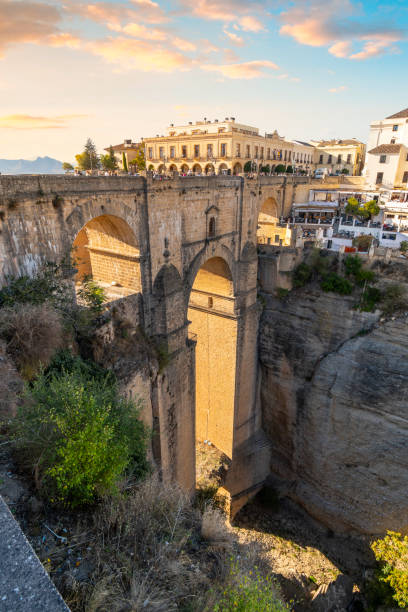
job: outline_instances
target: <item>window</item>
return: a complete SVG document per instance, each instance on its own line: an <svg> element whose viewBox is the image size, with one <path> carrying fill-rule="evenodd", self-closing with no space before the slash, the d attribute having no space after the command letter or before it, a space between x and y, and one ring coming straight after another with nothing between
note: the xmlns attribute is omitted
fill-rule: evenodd
<svg viewBox="0 0 408 612"><path fill-rule="evenodd" d="M207 144L207 156L208 158L212 158L213 156L213 145L211 144Z"/></svg>
<svg viewBox="0 0 408 612"><path fill-rule="evenodd" d="M382 184L383 180L383 172L378 172L376 178L376 183L377 185Z"/></svg>
<svg viewBox="0 0 408 612"><path fill-rule="evenodd" d="M209 221L209 229L208 234L209 238L215 237L216 228L215 217L211 217Z"/></svg>
<svg viewBox="0 0 408 612"><path fill-rule="evenodd" d="M213 308L213 297L208 297L208 308Z"/></svg>
<svg viewBox="0 0 408 612"><path fill-rule="evenodd" d="M182 158L187 158L187 146L183 145L182 148Z"/></svg>
<svg viewBox="0 0 408 612"><path fill-rule="evenodd" d="M225 128L221 127L223 128L218 128L218 133L221 133L225 132Z"/></svg>
<svg viewBox="0 0 408 612"><path fill-rule="evenodd" d="M323 154L320 154L319 159L319 164L323 164Z"/></svg>
<svg viewBox="0 0 408 612"><path fill-rule="evenodd" d="M260 158L263 159L264 159L264 147L261 147L260 152Z"/></svg>
<svg viewBox="0 0 408 612"><path fill-rule="evenodd" d="M405 171L403 177L402 182L404 183L408 183L408 171Z"/></svg>
<svg viewBox="0 0 408 612"><path fill-rule="evenodd" d="M392 138L390 142L390 144L395 144L396 143L396 139L394 138Z"/></svg>
<svg viewBox="0 0 408 612"><path fill-rule="evenodd" d="M241 157L241 152L240 145L238 142L236 145L236 157Z"/></svg>
<svg viewBox="0 0 408 612"><path fill-rule="evenodd" d="M227 147L226 143L221 143L221 156L224 157L226 156L226 147Z"/></svg>
<svg viewBox="0 0 408 612"><path fill-rule="evenodd" d="M332 155L329 155L328 158L328 164L331 164L332 162Z"/></svg>
<svg viewBox="0 0 408 612"><path fill-rule="evenodd" d="M284 161L287 161L287 152L288 154L287 150L285 150L284 155Z"/></svg>
<svg viewBox="0 0 408 612"><path fill-rule="evenodd" d="M200 154L200 146L198 145L194 145L194 156L195 158L199 158Z"/></svg>
<svg viewBox="0 0 408 612"><path fill-rule="evenodd" d="M151 159L153 158L153 149L154 148L150 147L148 149L148 158Z"/></svg>
<svg viewBox="0 0 408 612"><path fill-rule="evenodd" d="M282 158L282 150L280 150L278 155L278 159L281 160Z"/></svg>
<svg viewBox="0 0 408 612"><path fill-rule="evenodd" d="M406 161L408 161L408 152L406 156Z"/></svg>
<svg viewBox="0 0 408 612"><path fill-rule="evenodd" d="M159 147L159 153L160 159L164 159L164 147Z"/></svg>
<svg viewBox="0 0 408 612"><path fill-rule="evenodd" d="M342 163L342 156L340 153L337 158L337 163L340 164Z"/></svg>
<svg viewBox="0 0 408 612"><path fill-rule="evenodd" d="M398 131L398 127L400 126L396 125L393 125L392 131L393 130L394 132Z"/></svg>
<svg viewBox="0 0 408 612"><path fill-rule="evenodd" d="M170 148L170 158L175 158L175 148L176 147L172 146Z"/></svg>
<svg viewBox="0 0 408 612"><path fill-rule="evenodd" d="M250 156L250 145L247 145L246 148L246 157L249 158L250 158L251 154Z"/></svg>
<svg viewBox="0 0 408 612"><path fill-rule="evenodd" d="M255 157L257 160L258 156L258 146L255 146Z"/></svg>
<svg viewBox="0 0 408 612"><path fill-rule="evenodd" d="M348 154L347 157L347 164L350 164L351 162L351 154Z"/></svg>
<svg viewBox="0 0 408 612"><path fill-rule="evenodd" d="M267 158L269 161L270 157L270 148L268 148L267 151Z"/></svg>
<svg viewBox="0 0 408 612"><path fill-rule="evenodd" d="M386 163L386 155L380 155L380 157L379 162L382 163Z"/></svg>
<svg viewBox="0 0 408 612"><path fill-rule="evenodd" d="M275 235L275 243L278 243L279 245L280 238L279 234L277 235Z"/></svg>
<svg viewBox="0 0 408 612"><path fill-rule="evenodd" d="M288 161L291 161L292 156L292 152L290 150L288 153Z"/></svg>

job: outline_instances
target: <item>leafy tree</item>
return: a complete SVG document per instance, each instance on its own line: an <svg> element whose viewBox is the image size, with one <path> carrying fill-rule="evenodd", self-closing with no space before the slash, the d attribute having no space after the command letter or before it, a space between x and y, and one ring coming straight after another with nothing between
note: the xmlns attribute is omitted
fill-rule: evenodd
<svg viewBox="0 0 408 612"><path fill-rule="evenodd" d="M270 166L268 165L264 166L262 166L261 171L262 172L266 174L269 174L270 172Z"/></svg>
<svg viewBox="0 0 408 612"><path fill-rule="evenodd" d="M282 164L278 164L275 169L275 172L278 173L285 173L286 171L286 166Z"/></svg>
<svg viewBox="0 0 408 612"><path fill-rule="evenodd" d="M364 251L368 251L371 245L373 240L373 236L369 234L364 234L353 238L352 245L355 246L360 250Z"/></svg>
<svg viewBox="0 0 408 612"><path fill-rule="evenodd" d="M293 173L294 171L293 167L290 164L288 167L287 165L286 172L287 173Z"/></svg>
<svg viewBox="0 0 408 612"><path fill-rule="evenodd" d="M380 563L379 581L387 584L392 588L393 594L393 598L397 603L400 608L407 609L408 605L408 537L396 532L388 531L385 537L372 543L371 547L374 553L376 560Z"/></svg>
<svg viewBox="0 0 408 612"><path fill-rule="evenodd" d="M144 147L140 146L137 150L136 156L130 162L129 160L129 165L134 167L138 171L142 171L146 169L146 163L145 158Z"/></svg>
<svg viewBox="0 0 408 612"><path fill-rule="evenodd" d="M104 289L100 286L89 276L88 276L83 279L81 287L78 292L78 295L82 302L96 315L102 312L104 308L104 304L107 300L106 293Z"/></svg>
<svg viewBox="0 0 408 612"><path fill-rule="evenodd" d="M344 167L341 171L341 174L348 175L349 173L349 169L345 168Z"/></svg>
<svg viewBox="0 0 408 612"><path fill-rule="evenodd" d="M66 172L71 171L75 170L74 169L73 165L67 162L63 162L62 167L62 169Z"/></svg>
<svg viewBox="0 0 408 612"><path fill-rule="evenodd" d="M122 152L122 159L123 169L126 173L128 172L128 168L126 155L125 152Z"/></svg>
<svg viewBox="0 0 408 612"><path fill-rule="evenodd" d="M321 287L324 291L329 292L333 292L337 293L341 295L349 295L353 292L353 287L349 280L345 278L340 276L334 272L332 272L325 276L321 283Z"/></svg>
<svg viewBox="0 0 408 612"><path fill-rule="evenodd" d="M362 221L366 221L371 219L378 214L380 210L379 206L375 200L371 200L365 203L360 203L356 198L352 197L349 199L345 209L346 214L351 215L357 218Z"/></svg>
<svg viewBox="0 0 408 612"><path fill-rule="evenodd" d="M401 252L406 253L408 250L408 241L404 241L406 240L402 241L401 240L400 247Z"/></svg>
<svg viewBox="0 0 408 612"><path fill-rule="evenodd" d="M106 154L101 156L100 160L103 168L107 171L113 171L117 169L118 165L114 152L112 145L109 148L109 152Z"/></svg>
<svg viewBox="0 0 408 612"><path fill-rule="evenodd" d="M252 163L251 161L247 161L244 165L244 172L248 173L252 171Z"/></svg>
<svg viewBox="0 0 408 612"><path fill-rule="evenodd" d="M78 165L81 170L91 170L96 169L100 167L100 161L97 152L96 147L92 140L88 138L84 147L84 151L80 154L75 155Z"/></svg>

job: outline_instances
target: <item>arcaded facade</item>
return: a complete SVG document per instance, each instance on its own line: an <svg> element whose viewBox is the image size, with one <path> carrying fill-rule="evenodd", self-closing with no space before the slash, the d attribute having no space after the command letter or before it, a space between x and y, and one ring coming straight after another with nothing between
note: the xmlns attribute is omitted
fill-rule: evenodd
<svg viewBox="0 0 408 612"><path fill-rule="evenodd" d="M275 131L269 134L261 135L258 128L238 123L234 118L227 118L223 121L210 121L206 119L181 126L170 125L166 135L144 139L147 170L158 172L172 172L200 174L241 174L249 161L254 171L267 166L273 171L280 165L294 165L296 160L302 169L313 165L313 147L304 143L299 144L285 139Z"/></svg>

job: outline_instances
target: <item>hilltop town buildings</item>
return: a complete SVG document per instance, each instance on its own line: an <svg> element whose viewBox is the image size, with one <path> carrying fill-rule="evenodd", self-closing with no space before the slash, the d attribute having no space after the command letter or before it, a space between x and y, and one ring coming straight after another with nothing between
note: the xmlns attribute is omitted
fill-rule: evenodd
<svg viewBox="0 0 408 612"><path fill-rule="evenodd" d="M366 149L365 144L353 138L353 139L323 141L309 141L315 148L315 168L327 168L329 174L337 174L344 173L350 175L357 176L361 174L363 168Z"/></svg>
<svg viewBox="0 0 408 612"><path fill-rule="evenodd" d="M219 173L239 174L249 167L255 170L268 167L272 173L279 165L290 166L294 169L309 171L313 169L314 159L313 148L307 143L295 142L286 140L275 131L269 134L261 135L258 128L235 122L235 118L231 117L221 121L216 120L212 121L206 119L180 126L171 125L164 136L144 139L147 168L156 172L177 171L181 173L208 174Z"/></svg>
<svg viewBox="0 0 408 612"><path fill-rule="evenodd" d="M140 149L143 145L141 142L134 142L130 139L125 139L123 143L117 145L113 145L112 148L120 170L123 170L123 153L125 156L128 168L129 168L130 164L137 156ZM104 151L108 152L110 151L110 147L106 147Z"/></svg>

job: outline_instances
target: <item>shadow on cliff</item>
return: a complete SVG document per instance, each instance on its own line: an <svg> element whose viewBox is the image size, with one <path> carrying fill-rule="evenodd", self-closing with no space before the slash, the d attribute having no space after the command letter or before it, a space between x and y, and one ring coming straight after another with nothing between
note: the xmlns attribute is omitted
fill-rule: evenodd
<svg viewBox="0 0 408 612"><path fill-rule="evenodd" d="M281 585L286 600L292 602L292 609L298 612L306 611L345 610L356 612L363 609L359 595L353 592L353 584L361 591L367 570L372 570L375 566L375 559L369 545L369 537L336 533L316 521L301 508L287 498L280 499L272 494L264 491L238 513L234 520L234 526L244 530L246 538L256 541L263 547L272 569Z"/></svg>

